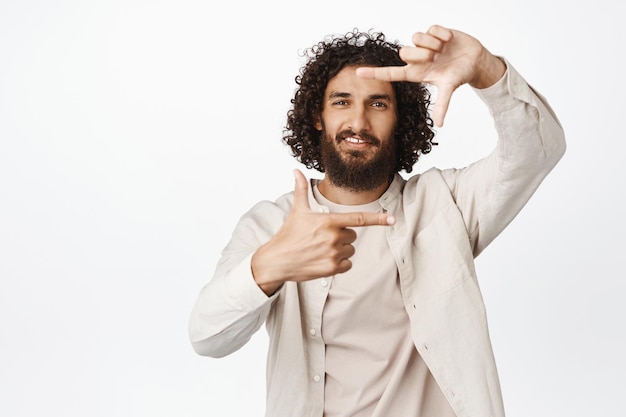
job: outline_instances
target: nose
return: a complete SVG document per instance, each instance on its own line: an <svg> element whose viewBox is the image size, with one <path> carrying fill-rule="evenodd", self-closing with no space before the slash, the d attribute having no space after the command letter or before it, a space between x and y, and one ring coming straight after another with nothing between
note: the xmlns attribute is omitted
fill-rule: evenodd
<svg viewBox="0 0 626 417"><path fill-rule="evenodd" d="M349 124L349 128L355 133L359 133L370 129L366 106L362 105L355 105L351 110Z"/></svg>

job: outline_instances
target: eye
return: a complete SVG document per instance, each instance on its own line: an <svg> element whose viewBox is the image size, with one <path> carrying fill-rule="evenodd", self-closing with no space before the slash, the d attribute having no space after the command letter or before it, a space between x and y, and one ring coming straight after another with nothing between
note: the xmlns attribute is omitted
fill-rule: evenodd
<svg viewBox="0 0 626 417"><path fill-rule="evenodd" d="M336 106L344 106L348 105L348 102L345 100L336 100L338 101L334 101L332 104Z"/></svg>
<svg viewBox="0 0 626 417"><path fill-rule="evenodd" d="M381 108L386 108L388 107L387 103L380 101L376 101L371 104L372 107Z"/></svg>

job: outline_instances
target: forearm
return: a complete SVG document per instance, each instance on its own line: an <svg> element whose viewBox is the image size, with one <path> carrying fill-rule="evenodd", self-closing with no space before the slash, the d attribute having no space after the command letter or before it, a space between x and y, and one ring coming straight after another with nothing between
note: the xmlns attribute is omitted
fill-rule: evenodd
<svg viewBox="0 0 626 417"><path fill-rule="evenodd" d="M498 141L496 151L499 164L500 175L507 177L505 172L514 177L525 177L524 172L516 170L516 168L530 169L536 176L545 177L561 158L565 150L565 141L564 132L558 119L545 98L532 88L509 63L506 76L499 80L499 85L494 88L480 89L474 90L487 106L493 118L498 136Z"/></svg>
<svg viewBox="0 0 626 417"><path fill-rule="evenodd" d="M284 212L274 204L263 202L257 205L242 217L236 227L229 242L223 251L213 277L201 290L191 313L189 321L189 337L194 348L199 354L214 357L224 356L235 351L245 344L264 322L277 295L269 298L259 287L252 276L251 265L251 258L254 252L273 235L284 220Z"/></svg>
<svg viewBox="0 0 626 417"><path fill-rule="evenodd" d="M189 322L189 335L193 348L197 353L205 356L220 357L230 354L242 347L261 326L268 314L274 297L267 297L255 283L250 272L250 257L248 256L235 268L224 274L218 273L201 291L192 310Z"/></svg>
<svg viewBox="0 0 626 417"><path fill-rule="evenodd" d="M477 94L487 105L494 119L498 140L496 148L488 157L471 165L467 169L446 171L445 175L460 209L464 214L467 229L474 247L475 256L479 253L503 230L522 208L540 184L560 159L565 150L564 133L557 118L543 97L536 93L514 69L509 66L506 75L494 85L486 89L476 90Z"/></svg>

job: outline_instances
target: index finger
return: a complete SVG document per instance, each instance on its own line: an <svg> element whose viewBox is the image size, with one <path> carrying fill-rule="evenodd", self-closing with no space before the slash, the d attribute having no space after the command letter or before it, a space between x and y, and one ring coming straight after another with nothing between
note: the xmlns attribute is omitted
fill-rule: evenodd
<svg viewBox="0 0 626 417"><path fill-rule="evenodd" d="M344 228L349 227L357 227L381 225L384 226L392 225L395 223L395 219L392 215L384 213L360 212L355 212L351 213L332 213L328 214L332 224L338 227Z"/></svg>
<svg viewBox="0 0 626 417"><path fill-rule="evenodd" d="M403 81L407 80L407 75L406 66L389 66L385 67L361 67L357 68L356 73L359 77L366 79L375 79L383 81Z"/></svg>

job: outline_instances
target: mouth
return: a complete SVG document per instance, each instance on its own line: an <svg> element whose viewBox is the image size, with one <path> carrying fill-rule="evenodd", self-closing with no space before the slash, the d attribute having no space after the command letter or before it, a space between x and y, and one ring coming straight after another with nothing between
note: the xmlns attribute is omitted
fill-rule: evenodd
<svg viewBox="0 0 626 417"><path fill-rule="evenodd" d="M380 146L380 140L377 138L365 132L357 134L353 132L348 131L344 131L337 136L338 143L344 143L348 148L356 150L362 150L372 146L376 147Z"/></svg>
<svg viewBox="0 0 626 417"><path fill-rule="evenodd" d="M359 137L354 136L350 136L343 139L345 141L351 144L360 145L366 144L370 144L370 142L366 140Z"/></svg>

